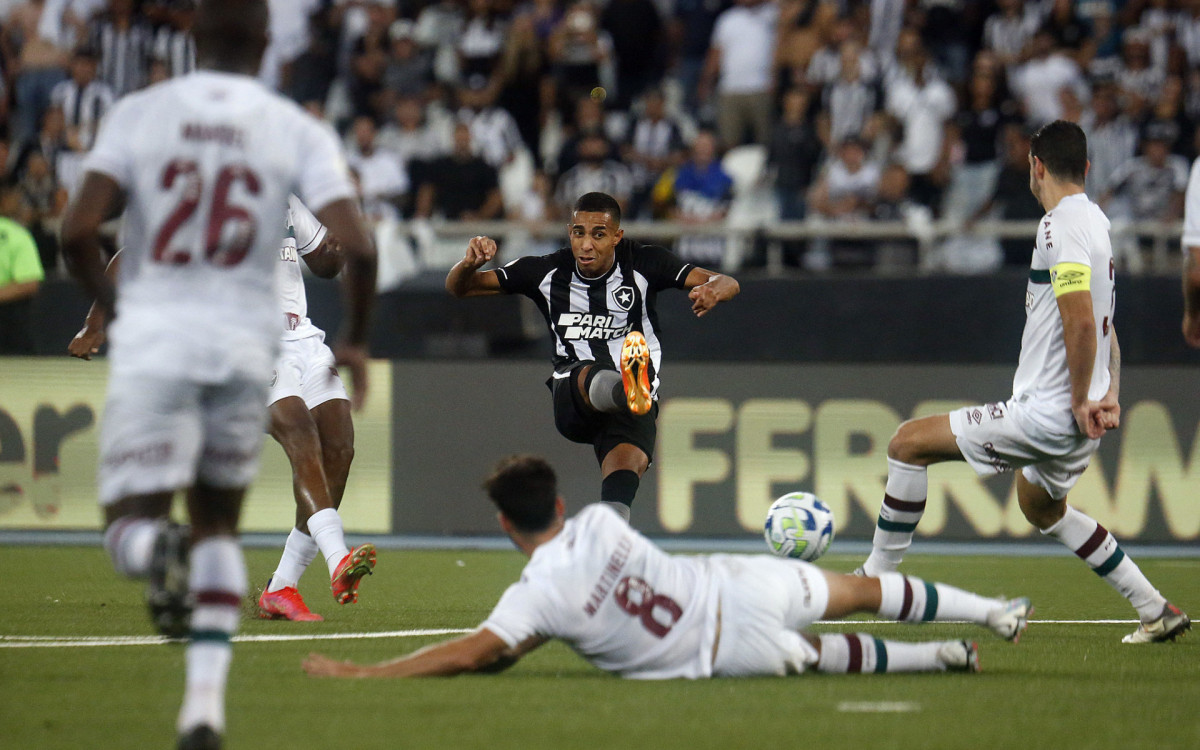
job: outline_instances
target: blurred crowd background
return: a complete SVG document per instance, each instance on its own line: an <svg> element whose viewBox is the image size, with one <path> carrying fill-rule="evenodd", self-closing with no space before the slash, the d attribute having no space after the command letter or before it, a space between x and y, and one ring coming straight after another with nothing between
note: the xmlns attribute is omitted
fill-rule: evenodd
<svg viewBox="0 0 1200 750"><path fill-rule="evenodd" d="M1087 190L1116 221L1179 223L1200 113L1200 0L272 0L272 41L260 78L339 131L360 185L367 214L378 226L401 227L418 255L429 222L560 221L579 193L607 191L623 202L626 220L665 220L700 228L725 222L739 192L753 191L752 209L761 220L831 226L900 221L910 228L951 221L964 235L942 244L943 257L978 252L981 241L964 240L981 219L1035 220L1043 214L1028 190L1028 135L1057 117L1078 122L1088 134L1092 158ZM63 274L54 230L100 121L117 98L194 69L194 0L0 0L0 212L30 230L45 274ZM784 263L803 271L914 264L914 241L809 240L784 243ZM672 243L677 251L696 262L729 268L727 238L701 229ZM1027 238L991 239L982 267L1028 265L1031 241ZM1119 253L1122 265L1137 272L1145 260L1135 240ZM744 253L733 265L754 264L754 253ZM535 236L517 254L539 249Z"/></svg>

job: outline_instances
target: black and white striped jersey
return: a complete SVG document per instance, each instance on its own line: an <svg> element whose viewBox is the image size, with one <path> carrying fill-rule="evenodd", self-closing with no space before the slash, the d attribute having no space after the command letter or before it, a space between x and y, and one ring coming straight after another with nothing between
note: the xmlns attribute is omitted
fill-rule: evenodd
<svg viewBox="0 0 1200 750"><path fill-rule="evenodd" d="M557 376L565 377L570 366L581 361L594 361L608 368L618 369L623 339L632 330L640 331L646 338L650 352L649 375L653 394L657 393L661 360L660 330L655 307L657 292L671 288L684 289L687 277L693 267L665 248L624 239L616 245L614 266L600 278L588 279L579 274L570 248L566 247L548 255L521 257L496 270L501 288L507 293L522 294L535 301L549 325L555 344L554 364Z"/></svg>

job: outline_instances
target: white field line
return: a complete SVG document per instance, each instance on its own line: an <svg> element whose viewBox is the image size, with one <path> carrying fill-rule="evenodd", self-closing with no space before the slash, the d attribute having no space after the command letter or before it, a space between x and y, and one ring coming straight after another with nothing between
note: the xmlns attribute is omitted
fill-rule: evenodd
<svg viewBox="0 0 1200 750"><path fill-rule="evenodd" d="M0 648L44 648L161 645L184 642L159 636L66 636L0 635ZM249 634L234 636L233 642L246 643L398 638L466 634L474 629L444 628L385 631L312 634ZM1120 619L1072 620L1038 620L1029 620L1029 625L1136 625L1139 621ZM843 621L817 621L818 625L853 627L908 624L891 621L859 620ZM971 624L964 621L946 621L938 624Z"/></svg>

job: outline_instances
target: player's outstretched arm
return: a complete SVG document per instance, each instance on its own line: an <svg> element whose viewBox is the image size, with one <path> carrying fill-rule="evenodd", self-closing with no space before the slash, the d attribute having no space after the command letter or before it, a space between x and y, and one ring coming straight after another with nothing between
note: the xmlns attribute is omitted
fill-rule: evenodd
<svg viewBox="0 0 1200 750"><path fill-rule="evenodd" d="M64 215L61 232L62 251L69 271L95 301L109 321L114 316L115 286L105 274L105 265L102 259L99 233L101 225L123 205L123 191L117 182L109 176L89 170L85 175L73 201L69 204Z"/></svg>
<svg viewBox="0 0 1200 750"><path fill-rule="evenodd" d="M693 303L692 310L699 317L703 316L719 303L730 300L740 292L740 285L733 277L697 267L690 271L685 282L685 287L689 289L689 297Z"/></svg>
<svg viewBox="0 0 1200 750"><path fill-rule="evenodd" d="M93 303L85 319L84 326L73 338L68 346L68 353L73 357L90 360L92 354L96 354L106 339L106 333L107 317L99 304ZM115 279L120 265L121 249L110 259L104 274L115 286Z"/></svg>
<svg viewBox="0 0 1200 750"><path fill-rule="evenodd" d="M338 241L345 260L342 284L344 301L348 316L339 333L339 341L333 348L336 364L347 367L351 375L353 409L360 409L365 401L368 384L367 380L368 340L371 311L374 305L377 259L374 244L367 231L356 203L347 197L329 204L316 213L317 218Z"/></svg>
<svg viewBox="0 0 1200 750"><path fill-rule="evenodd" d="M306 264L315 275L324 279L330 279L336 277L344 265L344 255L340 245L334 237L327 232L320 245L312 251L302 256Z"/></svg>
<svg viewBox="0 0 1200 750"><path fill-rule="evenodd" d="M1185 253L1183 273L1183 295L1184 303L1183 332L1186 343L1192 347L1200 348L1200 247L1188 246Z"/></svg>
<svg viewBox="0 0 1200 750"><path fill-rule="evenodd" d="M445 284L447 291L457 298L501 294L503 290L500 285L498 276L495 271L477 272L480 268L495 257L497 246L493 239L483 236L475 236L468 243L464 258L454 265L448 273Z"/></svg>
<svg viewBox="0 0 1200 750"><path fill-rule="evenodd" d="M310 654L303 663L303 667L310 676L360 678L379 678L453 676L462 673L496 671L510 666L526 653L545 642L541 639L531 639L513 649L488 628L481 628L470 634L432 645L393 660L361 666L348 661L337 661L316 653Z"/></svg>
<svg viewBox="0 0 1200 750"><path fill-rule="evenodd" d="M1090 291L1082 290L1065 293L1056 298L1062 320L1071 393L1072 410L1078 427L1082 433L1093 439L1101 437L1107 429L1103 423L1103 411L1099 402L1088 400L1088 393L1091 381L1096 349L1096 327L1093 315Z"/></svg>

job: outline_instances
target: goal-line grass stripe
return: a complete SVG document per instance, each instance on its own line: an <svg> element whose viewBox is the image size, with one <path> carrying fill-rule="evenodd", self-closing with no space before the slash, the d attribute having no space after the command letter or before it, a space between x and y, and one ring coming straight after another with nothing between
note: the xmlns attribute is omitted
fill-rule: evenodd
<svg viewBox="0 0 1200 750"><path fill-rule="evenodd" d="M183 642L159 636L66 636L0 635L0 648L61 648L162 645ZM474 629L444 628L383 631L312 634L245 634L234 636L233 641L240 643L256 643L420 637L468 634ZM1138 620L1110 619L1084 620L1039 620L1029 620L1029 625L1105 625L1109 624L1136 625ZM905 624L891 621L855 620L817 621L817 625L836 626L869 626ZM964 621L948 621L938 624L971 624Z"/></svg>

